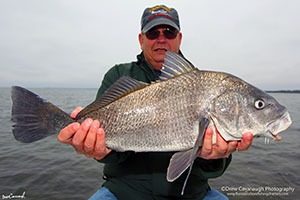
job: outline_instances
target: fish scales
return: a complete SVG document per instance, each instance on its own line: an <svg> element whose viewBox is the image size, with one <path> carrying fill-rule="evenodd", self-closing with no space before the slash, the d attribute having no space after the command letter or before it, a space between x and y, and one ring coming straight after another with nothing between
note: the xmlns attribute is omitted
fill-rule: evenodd
<svg viewBox="0 0 300 200"><path fill-rule="evenodd" d="M200 116L195 112L198 100L195 94L199 91L197 88L186 88L186 82L197 81L194 77L194 81L190 76L195 76L195 74L188 74L171 80L152 84L145 88L134 92L110 104L108 108L103 108L96 114L100 114L96 118L100 119L101 125L104 129L106 133L106 142L107 146L120 151L126 149L130 149L136 151L170 151L186 149L192 147L197 135L194 131L193 127L195 122ZM118 113L118 115L112 114L110 112Z"/></svg>
<svg viewBox="0 0 300 200"><path fill-rule="evenodd" d="M211 98L217 95L220 88L220 83L216 77L217 75L221 80L225 76L211 72L194 70L194 71L182 75L169 80L152 84L142 89L129 94L101 109L84 117L85 118L89 117L100 120L102 126L106 133L106 145L110 148L120 151L131 150L138 152L145 151L178 151L192 148L197 137L197 133L194 128L196 122L198 122L204 110L208 109L207 105Z"/></svg>

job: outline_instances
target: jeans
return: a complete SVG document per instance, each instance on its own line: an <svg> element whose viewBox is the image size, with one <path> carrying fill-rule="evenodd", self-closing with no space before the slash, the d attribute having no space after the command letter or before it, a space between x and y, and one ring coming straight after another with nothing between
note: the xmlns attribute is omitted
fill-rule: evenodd
<svg viewBox="0 0 300 200"><path fill-rule="evenodd" d="M105 187L103 187L99 189L93 196L88 199L90 200L117 200L117 198ZM207 194L204 198L203 200L230 200L227 197L218 191L216 190L209 190Z"/></svg>

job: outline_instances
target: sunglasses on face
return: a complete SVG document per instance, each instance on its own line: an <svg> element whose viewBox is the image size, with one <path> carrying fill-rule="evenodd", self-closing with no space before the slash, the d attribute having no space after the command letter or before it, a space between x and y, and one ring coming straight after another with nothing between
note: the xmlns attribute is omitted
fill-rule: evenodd
<svg viewBox="0 0 300 200"><path fill-rule="evenodd" d="M178 30L177 30L173 28L167 28L162 31L157 30L159 29L152 29L145 33L146 37L150 40L152 40L157 39L160 35L161 31L163 33L164 37L168 39L172 39L176 38L177 34L178 34Z"/></svg>

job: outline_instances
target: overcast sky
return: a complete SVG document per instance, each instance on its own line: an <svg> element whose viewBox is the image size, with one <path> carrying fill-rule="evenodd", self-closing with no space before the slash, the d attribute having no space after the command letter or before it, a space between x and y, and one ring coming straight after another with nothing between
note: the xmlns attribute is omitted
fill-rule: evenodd
<svg viewBox="0 0 300 200"><path fill-rule="evenodd" d="M112 0L108 1L92 0L0 0L0 87L9 87L13 85L20 85L26 87L65 87L98 88L105 72L115 64L133 61L140 52L138 40L138 34L140 30L140 19L144 9L158 4L162 4L176 8L179 13L183 38L181 49L184 55L196 66L200 69L229 72L262 89L300 89L300 0L172 0L166 1L127 0Z"/></svg>

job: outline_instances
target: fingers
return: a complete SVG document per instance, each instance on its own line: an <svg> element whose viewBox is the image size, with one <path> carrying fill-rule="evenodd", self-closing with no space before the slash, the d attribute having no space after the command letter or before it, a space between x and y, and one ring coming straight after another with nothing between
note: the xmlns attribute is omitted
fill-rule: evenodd
<svg viewBox="0 0 300 200"><path fill-rule="evenodd" d="M215 155L218 157L226 157L226 154L229 146L227 142L223 139L219 133L218 132L217 137L215 148Z"/></svg>
<svg viewBox="0 0 300 200"><path fill-rule="evenodd" d="M213 130L211 128L207 128L207 129L204 136L203 141L202 148L199 156L203 158L205 158L210 155L213 149L212 141L213 135Z"/></svg>
<svg viewBox="0 0 300 200"><path fill-rule="evenodd" d="M75 149L79 154L83 154L87 157L91 158L95 158L99 160L103 158L109 153L112 151L106 148L105 139L105 135L104 130L100 127L100 123L98 120L86 119L81 125L81 126L74 136L72 142L72 144Z"/></svg>
<svg viewBox="0 0 300 200"><path fill-rule="evenodd" d="M78 154L79 153L84 153L84 145L83 147L84 141L90 129L90 127L93 121L92 119L88 118L82 123L79 129L73 137L72 142L73 147L74 147Z"/></svg>
<svg viewBox="0 0 300 200"><path fill-rule="evenodd" d="M97 130L100 128L100 124L98 120L94 120L91 125L88 133L85 140L84 145L84 149L85 153L90 154L92 154L93 153L96 139Z"/></svg>
<svg viewBox="0 0 300 200"><path fill-rule="evenodd" d="M227 157L231 156L229 155L236 151L238 144L238 142L236 141L230 141L228 144L228 149L225 156Z"/></svg>
<svg viewBox="0 0 300 200"><path fill-rule="evenodd" d="M87 157L93 157L91 158L101 159L111 152L111 150L106 148L105 141L105 135L104 131L100 126L100 122L97 120L93 120L89 118L82 122L82 124L75 122L67 126L63 129L59 133L57 138L60 142L72 145L78 154L83 154ZM71 114L71 118L76 118L77 114L84 108L78 106Z"/></svg>
<svg viewBox="0 0 300 200"><path fill-rule="evenodd" d="M111 152L111 150L106 148L105 139L105 133L103 129L101 128L99 128L97 132L96 138L96 142L94 152L94 158L98 159L99 160L106 156L107 154Z"/></svg>
<svg viewBox="0 0 300 200"><path fill-rule="evenodd" d="M217 134L216 139L216 144L213 144L212 142L213 134L213 130L209 128L206 131L201 151L199 155L199 157L206 159L212 159L225 158L229 157L231 153L232 153L236 150L238 143L235 141L228 142L224 140L220 134L216 130Z"/></svg>
<svg viewBox="0 0 300 200"><path fill-rule="evenodd" d="M75 109L71 114L71 118L75 119L78 113L82 110L84 109L82 107L78 107L76 108Z"/></svg>
<svg viewBox="0 0 300 200"><path fill-rule="evenodd" d="M253 140L253 134L249 132L248 132L244 134L243 133L243 137L242 139L238 144L237 148L239 151L243 151L248 149L250 146Z"/></svg>
<svg viewBox="0 0 300 200"><path fill-rule="evenodd" d="M224 139L218 131L217 132L217 143L216 145L218 150L218 155L220 158L224 158L224 157L228 158L235 150L236 152L236 150L238 143L237 141L225 141Z"/></svg>
<svg viewBox="0 0 300 200"><path fill-rule="evenodd" d="M61 130L57 137L58 141L59 141L63 143L70 144L72 142L72 138L73 136L79 128L80 126L80 124L76 122L74 123L68 125L68 126Z"/></svg>
<svg viewBox="0 0 300 200"><path fill-rule="evenodd" d="M104 130L100 127L100 123L98 120L86 119L81 125L76 122L69 125L61 130L57 138L60 142L72 145L78 154L83 154L87 157L91 158L95 158L99 160L106 156L112 150L106 148L105 141L105 135Z"/></svg>

